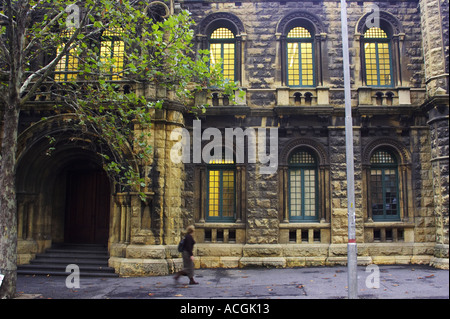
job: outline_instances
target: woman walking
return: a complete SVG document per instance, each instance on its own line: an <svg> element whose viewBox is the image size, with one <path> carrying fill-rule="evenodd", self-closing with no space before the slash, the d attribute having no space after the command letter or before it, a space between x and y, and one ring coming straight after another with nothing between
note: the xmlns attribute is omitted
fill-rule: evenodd
<svg viewBox="0 0 450 319"><path fill-rule="evenodd" d="M184 239L183 252L182 251L183 265L183 270L179 271L174 278L176 282L181 275L187 276L190 280L189 284L194 285L199 284L194 279L194 263L193 248L195 244L195 241L192 235L194 234L195 229L193 225L186 227L186 235Z"/></svg>

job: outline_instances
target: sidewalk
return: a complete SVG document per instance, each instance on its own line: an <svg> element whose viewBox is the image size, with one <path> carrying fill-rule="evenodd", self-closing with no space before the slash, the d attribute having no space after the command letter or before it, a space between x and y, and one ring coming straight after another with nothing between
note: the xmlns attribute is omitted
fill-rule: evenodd
<svg viewBox="0 0 450 319"><path fill-rule="evenodd" d="M347 298L347 267L316 267L312 268L268 269L200 269L195 272L195 279L201 284L192 286L187 285L188 281L186 277L181 277L177 285L171 276L119 278L84 278L81 272L80 288L66 288L66 277L26 276L18 276L17 289L18 299L160 299L253 299L342 299ZM363 266L358 267L358 297L365 299L449 299L449 271L420 265L381 265L371 270ZM379 275L379 285L376 283Z"/></svg>

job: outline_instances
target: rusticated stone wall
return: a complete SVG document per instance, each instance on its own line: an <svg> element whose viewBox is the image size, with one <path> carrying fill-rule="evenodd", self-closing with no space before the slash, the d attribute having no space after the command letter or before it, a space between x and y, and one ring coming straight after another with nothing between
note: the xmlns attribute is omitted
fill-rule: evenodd
<svg viewBox="0 0 450 319"><path fill-rule="evenodd" d="M247 171L248 180L247 201L247 244L275 244L279 241L278 237L279 235L278 230L279 220L277 206L278 208L277 175L268 175L259 173L259 165L249 165Z"/></svg>
<svg viewBox="0 0 450 319"><path fill-rule="evenodd" d="M176 103L168 103L154 112L151 138L154 149L152 161L143 164L149 182L147 202L140 201L137 194L113 193L109 247L111 256L110 263L123 276L168 274L178 269L182 262L175 247L186 225L196 224L196 267L298 266L346 264L347 223L347 192L345 154L344 105L341 37L340 6L338 1L200 0L179 0L181 6L189 10L195 20L196 48L204 44L206 34L200 34L199 28L214 13L231 14L239 30L239 83L246 95L235 105L225 105L222 101L208 109L205 114L192 114ZM448 16L448 0L388 1L349 1L348 5L355 167L356 234L359 263L431 263L440 267L448 267ZM199 116L203 127L228 128L278 128L278 170L273 174L260 174L260 164L245 162L236 166L236 220L232 222L213 223L205 220L207 189L207 164L176 164L170 160L170 151L175 142L170 140L170 132L179 126L192 130L192 121ZM280 23L293 12L307 12L317 25L318 61L321 68L315 88L290 88L284 85L282 61ZM371 88L364 86L361 65L360 20L371 4L376 4L393 25L397 33L394 40L398 63L394 88ZM287 154L298 147L307 147L318 159L319 217L317 221L304 223L290 222L287 208L288 180ZM368 189L371 154L378 148L388 148L395 153L398 161L400 219L394 222L374 222L370 215L370 201ZM24 261L28 261L38 249L22 240L18 245ZM311 104L295 101L294 93L314 92ZM23 112L21 126L33 125L35 114ZM387 103L386 95L378 102L375 94L389 91L394 93L394 102ZM46 229L62 227L62 221L47 219ZM36 204L36 216L44 216L45 204ZM211 97L205 92L194 101L210 101ZM39 228L34 226L36 234L31 234L29 240L33 244ZM50 245L53 238L49 235L44 244Z"/></svg>

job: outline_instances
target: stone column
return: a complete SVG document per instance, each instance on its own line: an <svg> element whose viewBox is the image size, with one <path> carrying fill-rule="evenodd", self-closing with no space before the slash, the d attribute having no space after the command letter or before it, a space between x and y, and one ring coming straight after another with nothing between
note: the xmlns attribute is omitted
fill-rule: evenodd
<svg viewBox="0 0 450 319"><path fill-rule="evenodd" d="M171 150L177 141L171 140L171 134L173 130L184 126L183 105L172 102L167 104L163 109L156 113L154 118L155 122L152 133L155 141L154 146L155 152L153 166L153 170L157 170L153 181L155 189L154 201L153 206L156 218L154 231L157 244L174 245L178 243L182 231L185 227L181 209L183 200L182 195L184 190L185 174L183 163L176 163L171 160ZM169 98L173 93L169 92Z"/></svg>
<svg viewBox="0 0 450 319"><path fill-rule="evenodd" d="M121 243L129 244L130 240L130 221L129 223L130 216L131 198L128 193L121 193L116 195L117 199L117 203L119 208L117 214L114 218L113 224L115 224L117 228L118 234L117 233L118 238L118 242Z"/></svg>
<svg viewBox="0 0 450 319"><path fill-rule="evenodd" d="M429 118L431 151L431 161L433 181L434 208L436 232L436 242L434 254L434 258L432 262L436 267L448 269L449 265L449 165L449 106L448 93L441 96L436 96L430 100L423 106L428 113Z"/></svg>
<svg viewBox="0 0 450 319"><path fill-rule="evenodd" d="M449 265L448 259L449 253L449 161L449 78L449 13L447 0L420 0L421 23L423 50L425 65L425 80L427 91L427 101L422 105L422 109L428 116L428 124L430 128L431 160L433 179L434 208L436 232L436 242L433 262L434 266L448 269Z"/></svg>
<svg viewBox="0 0 450 319"><path fill-rule="evenodd" d="M448 63L449 57L449 21L448 0L420 0L421 23L422 35L423 51L425 63L425 78L428 96L435 96L436 90L443 89L448 95L449 69Z"/></svg>

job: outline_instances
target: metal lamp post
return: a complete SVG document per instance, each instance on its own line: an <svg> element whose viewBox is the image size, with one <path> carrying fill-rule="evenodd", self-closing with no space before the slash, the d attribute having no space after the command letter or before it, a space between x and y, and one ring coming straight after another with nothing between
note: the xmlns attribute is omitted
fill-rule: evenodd
<svg viewBox="0 0 450 319"><path fill-rule="evenodd" d="M348 278L348 299L357 299L357 249L355 231L355 206L354 183L354 166L353 143L353 128L351 102L350 77L349 52L347 18L347 8L345 0L341 0L341 15L342 37L343 58L344 78L345 106L345 125L346 147L347 186L347 194L348 198L347 202L348 206L348 233L347 256Z"/></svg>

